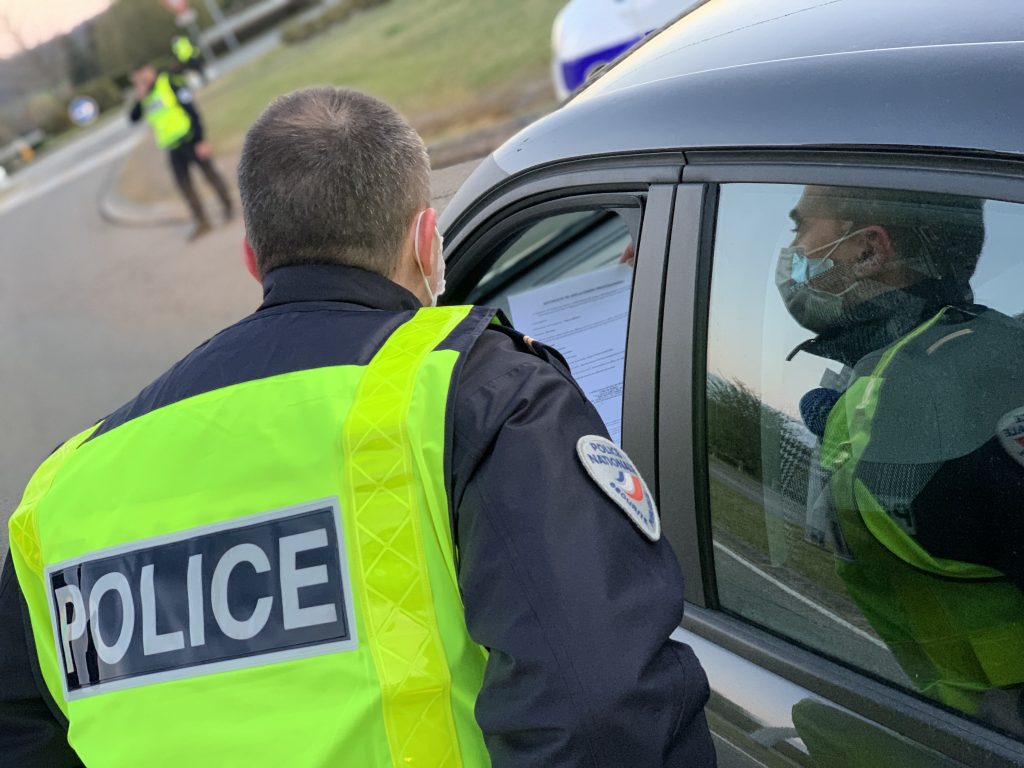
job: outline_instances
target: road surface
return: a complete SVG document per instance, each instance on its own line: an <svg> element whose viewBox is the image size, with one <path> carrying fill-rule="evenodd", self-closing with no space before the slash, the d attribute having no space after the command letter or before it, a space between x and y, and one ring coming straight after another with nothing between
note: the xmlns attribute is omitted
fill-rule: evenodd
<svg viewBox="0 0 1024 768"><path fill-rule="evenodd" d="M109 413L205 338L253 310L260 302L261 290L241 265L242 226L238 220L189 245L184 242L185 227L119 228L106 223L99 214L99 199L138 137L119 123L105 126L28 169L18 180L18 186L0 199L2 279L0 289L0 431L0 558L7 553L7 522L33 469L63 440ZM438 206L445 204L474 163L438 172L434 180Z"/></svg>
<svg viewBox="0 0 1024 768"><path fill-rule="evenodd" d="M235 222L186 247L183 228L123 229L110 226L99 215L97 199L124 152L92 148L91 157L62 170L39 175L31 185L0 200L2 279L0 283L0 424L4 437L0 440L0 551L6 553L6 523L33 468L62 440L106 415L205 338L258 305L261 290L242 268L240 253L241 225Z"/></svg>
<svg viewBox="0 0 1024 768"><path fill-rule="evenodd" d="M118 166L139 141L150 141L146 126L132 127L126 119L113 118L13 175L0 195L0 261L4 275L0 283L0 466L0 558L7 552L7 522L32 471L58 443L106 415L205 338L258 306L262 292L241 266L242 228L238 220L191 244L184 244L184 227L123 229L108 225L99 214L99 200L114 180ZM279 30L274 30L215 62L216 72L225 73L279 46Z"/></svg>

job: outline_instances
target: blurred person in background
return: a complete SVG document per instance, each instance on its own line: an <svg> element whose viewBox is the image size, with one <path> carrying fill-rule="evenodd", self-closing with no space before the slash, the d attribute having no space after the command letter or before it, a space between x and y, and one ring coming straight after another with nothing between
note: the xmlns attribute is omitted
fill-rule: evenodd
<svg viewBox="0 0 1024 768"><path fill-rule="evenodd" d="M191 212L192 226L188 236L191 241L211 230L211 224L191 179L191 166L196 165L214 190L221 203L224 221L233 218L233 205L227 185L212 161L211 149L204 136L203 125L194 103L193 94L181 77L147 65L136 70L131 77L137 100L131 110L130 118L133 123L145 118L152 129L158 148L167 151L174 179Z"/></svg>

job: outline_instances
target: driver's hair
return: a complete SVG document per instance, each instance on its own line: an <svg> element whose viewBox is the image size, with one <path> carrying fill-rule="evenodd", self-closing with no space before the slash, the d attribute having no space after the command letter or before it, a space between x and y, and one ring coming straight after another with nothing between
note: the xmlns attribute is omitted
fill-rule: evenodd
<svg viewBox="0 0 1024 768"><path fill-rule="evenodd" d="M974 273L985 239L983 211L984 201L978 198L938 193L871 188L808 186L805 193L806 199L831 217L851 222L855 228L872 225L883 226L888 233L896 253L907 266L937 278L966 284Z"/></svg>

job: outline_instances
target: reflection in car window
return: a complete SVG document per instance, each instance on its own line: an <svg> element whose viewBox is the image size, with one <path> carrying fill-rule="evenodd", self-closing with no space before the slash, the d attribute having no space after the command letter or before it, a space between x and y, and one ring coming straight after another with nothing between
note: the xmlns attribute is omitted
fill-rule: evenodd
<svg viewBox="0 0 1024 768"><path fill-rule="evenodd" d="M1019 244L1024 228L1024 206L948 195L838 187L737 184L722 187L717 227L708 342L707 431L717 584L723 609L1024 739L1024 491L1024 298Z"/></svg>
<svg viewBox="0 0 1024 768"><path fill-rule="evenodd" d="M534 223L517 235L491 267L468 300L497 307L505 311L519 331L562 352L580 386L596 407L616 443L621 431L621 406L627 322L632 282L633 241L624 218L615 211L600 209L554 215Z"/></svg>

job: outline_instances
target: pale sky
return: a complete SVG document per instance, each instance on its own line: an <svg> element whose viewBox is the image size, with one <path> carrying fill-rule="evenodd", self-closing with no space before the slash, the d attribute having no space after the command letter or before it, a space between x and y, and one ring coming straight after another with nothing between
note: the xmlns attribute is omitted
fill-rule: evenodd
<svg viewBox="0 0 1024 768"><path fill-rule="evenodd" d="M29 47L68 31L80 22L98 14L109 6L111 0L0 0L0 57L5 57L17 52L17 47L2 19L7 20L21 36Z"/></svg>

